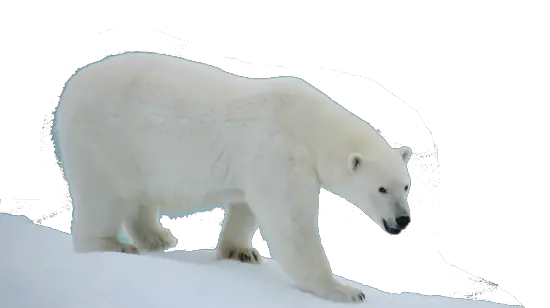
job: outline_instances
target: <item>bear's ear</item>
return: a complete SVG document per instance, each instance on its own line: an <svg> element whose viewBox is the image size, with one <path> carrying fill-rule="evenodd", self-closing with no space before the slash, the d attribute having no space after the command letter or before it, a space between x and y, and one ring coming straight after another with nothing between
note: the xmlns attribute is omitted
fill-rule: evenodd
<svg viewBox="0 0 550 308"><path fill-rule="evenodd" d="M351 172L355 172L365 164L365 158L362 154L358 153L351 153L348 159L348 167Z"/></svg>
<svg viewBox="0 0 550 308"><path fill-rule="evenodd" d="M408 162L412 155L412 150L410 147L406 146L402 146L402 147L396 149L406 164Z"/></svg>

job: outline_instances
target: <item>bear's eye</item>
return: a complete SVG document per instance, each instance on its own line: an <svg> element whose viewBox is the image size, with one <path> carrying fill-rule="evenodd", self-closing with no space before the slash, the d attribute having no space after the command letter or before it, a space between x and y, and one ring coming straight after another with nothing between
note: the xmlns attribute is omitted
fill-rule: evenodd
<svg viewBox="0 0 550 308"><path fill-rule="evenodd" d="M388 192L387 191L384 187L380 187L379 190L379 192L384 194Z"/></svg>
<svg viewBox="0 0 550 308"><path fill-rule="evenodd" d="M361 161L359 157L354 157L352 161L352 170L356 170L359 166L361 163Z"/></svg>
<svg viewBox="0 0 550 308"><path fill-rule="evenodd" d="M405 189L406 192L409 188L409 187L407 184L404 189Z"/></svg>

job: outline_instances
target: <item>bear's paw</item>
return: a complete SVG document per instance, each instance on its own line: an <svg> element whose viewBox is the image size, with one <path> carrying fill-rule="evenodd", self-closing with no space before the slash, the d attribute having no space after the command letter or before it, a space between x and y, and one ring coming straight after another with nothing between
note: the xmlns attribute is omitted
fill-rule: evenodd
<svg viewBox="0 0 550 308"><path fill-rule="evenodd" d="M218 259L227 259L239 261L244 263L255 264L260 264L262 259L261 260L261 256L257 250L253 248L238 248L234 247L230 248L218 249Z"/></svg>

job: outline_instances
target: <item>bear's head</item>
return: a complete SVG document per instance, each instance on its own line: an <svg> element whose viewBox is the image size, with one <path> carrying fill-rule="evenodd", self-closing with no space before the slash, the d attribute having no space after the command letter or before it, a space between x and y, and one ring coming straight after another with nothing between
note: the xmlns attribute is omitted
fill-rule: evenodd
<svg viewBox="0 0 550 308"><path fill-rule="evenodd" d="M383 229L388 233L394 235L399 234L410 222L410 213L407 199L411 184L407 166L409 160L412 155L411 148L405 146L398 148L390 148L385 153L375 156L370 156L360 153L349 153L346 166L340 165L345 171L341 169L338 176L329 185L328 190L346 199L359 208Z"/></svg>

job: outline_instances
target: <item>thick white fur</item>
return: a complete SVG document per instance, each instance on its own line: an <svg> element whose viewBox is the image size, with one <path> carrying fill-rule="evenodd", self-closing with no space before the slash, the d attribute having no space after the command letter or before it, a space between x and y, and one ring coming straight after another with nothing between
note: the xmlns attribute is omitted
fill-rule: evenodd
<svg viewBox="0 0 550 308"><path fill-rule="evenodd" d="M393 149L373 128L338 105L322 93L300 79L290 77L251 79L236 76L210 66L164 55L144 53L128 53L109 57L79 70L66 84L55 117L54 134L73 202L73 236L75 251L125 251L165 249L175 244L175 239L159 222L158 211L194 211L207 205L228 204L225 223L218 245L218 257L229 258L228 251L252 255L251 238L259 224L273 256L294 280L300 289L326 299L345 302L363 300L362 291L341 284L334 279L319 237L317 221L319 192L322 187L353 202L379 224L385 219L395 225L395 218L409 213L404 188L410 181L406 165L411 153L409 148ZM119 243L117 234L121 226L125 227L136 246ZM390 192L387 196L380 196L379 186L386 186ZM358 158L360 163L355 169L350 165Z"/></svg>

